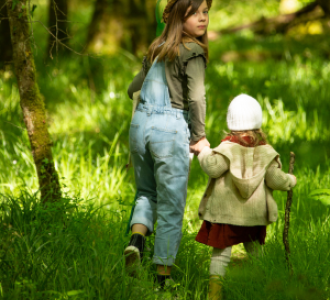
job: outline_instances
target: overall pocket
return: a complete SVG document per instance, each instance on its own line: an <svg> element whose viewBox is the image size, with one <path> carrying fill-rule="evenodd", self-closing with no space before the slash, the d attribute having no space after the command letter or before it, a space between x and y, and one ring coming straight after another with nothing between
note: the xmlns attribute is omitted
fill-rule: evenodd
<svg viewBox="0 0 330 300"><path fill-rule="evenodd" d="M175 140L177 135L177 131L167 131L166 129L162 129L154 127L152 127L152 130L150 142L150 150L153 155L159 158L173 157L174 152Z"/></svg>

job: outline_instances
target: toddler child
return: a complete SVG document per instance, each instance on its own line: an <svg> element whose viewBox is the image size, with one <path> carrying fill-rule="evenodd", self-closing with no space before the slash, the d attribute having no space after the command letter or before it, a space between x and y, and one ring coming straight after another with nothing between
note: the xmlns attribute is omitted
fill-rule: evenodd
<svg viewBox="0 0 330 300"><path fill-rule="evenodd" d="M221 287L218 281L211 278L225 275L226 268L230 260L232 245L243 243L246 250L250 255L259 256L262 251L261 245L265 243L266 231L266 225L276 221L278 213L277 206L272 194L273 190L288 191L296 185L296 179L294 175L287 174L280 170L282 166L278 154L271 145L267 144L265 136L261 130L262 118L262 110L258 101L248 95L242 94L233 99L229 106L227 114L227 124L230 132L215 149L204 147L198 156L201 167L209 176L209 181L199 207L199 217L204 221L195 241L214 247L210 267L210 278L209 299L221 299Z"/></svg>

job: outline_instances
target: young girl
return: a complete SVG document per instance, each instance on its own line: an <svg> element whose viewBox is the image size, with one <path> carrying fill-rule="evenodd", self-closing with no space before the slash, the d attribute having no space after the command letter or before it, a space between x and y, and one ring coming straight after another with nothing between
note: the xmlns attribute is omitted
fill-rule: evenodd
<svg viewBox="0 0 330 300"><path fill-rule="evenodd" d="M145 240L145 236L150 235L154 229L154 222L158 222L155 240L153 261L157 266L157 280L163 287L171 272L171 267L174 263L182 235L182 223L186 199L189 162L189 142L191 152L199 152L203 147L210 146L205 136L205 98L204 77L206 64L208 57L207 27L209 22L208 13L212 0L169 0L164 11L163 18L166 25L162 34L150 46L141 71L133 80L127 91L131 99L134 93L140 90L140 102L137 107L130 128L130 150L134 168L137 191L137 199L131 223L132 236L129 245L124 251L126 266L128 270L137 265L142 258ZM190 123L188 128L188 118Z"/></svg>
<svg viewBox="0 0 330 300"><path fill-rule="evenodd" d="M287 174L282 171L278 153L266 141L265 136L261 130L262 118L262 110L257 100L247 95L242 94L233 99L229 106L227 114L227 124L230 132L217 148L212 149L205 147L198 156L201 167L209 176L209 180L206 190L199 207L199 217L204 221L195 241L214 247L211 259L209 299L221 299L219 280L212 280L212 277L224 276L226 268L230 260L232 244L244 243L245 250L250 254L258 257L262 252L261 245L265 243L266 231L266 225L276 221L277 217L277 205L272 194L272 190L288 191L296 185L296 179L294 175Z"/></svg>

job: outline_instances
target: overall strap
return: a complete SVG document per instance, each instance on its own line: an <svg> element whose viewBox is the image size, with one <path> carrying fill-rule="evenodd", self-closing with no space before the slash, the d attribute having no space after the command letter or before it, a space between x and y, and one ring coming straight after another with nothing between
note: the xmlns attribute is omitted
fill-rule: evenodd
<svg viewBox="0 0 330 300"><path fill-rule="evenodd" d="M169 95L169 91L165 71L165 61L158 62L158 57L156 57L144 80L143 85L141 91L141 96L142 103L146 104L150 106L161 108L161 107L172 108Z"/></svg>

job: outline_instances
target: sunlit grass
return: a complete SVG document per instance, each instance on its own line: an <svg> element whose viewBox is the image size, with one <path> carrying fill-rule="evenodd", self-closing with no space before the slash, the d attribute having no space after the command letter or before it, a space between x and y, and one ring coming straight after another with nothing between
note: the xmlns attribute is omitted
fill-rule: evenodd
<svg viewBox="0 0 330 300"><path fill-rule="evenodd" d="M65 200L64 207L46 208L38 204L38 183L28 140L19 103L19 97L13 74L8 73L0 79L0 187L1 202L0 294L5 299L109 299L109 294L115 299L161 299L153 290L153 266L148 262L140 281L124 277L122 251L128 239L124 234L135 191L133 172L125 169L128 156L128 132L132 104L126 93L127 86L140 66L139 59L123 54L118 59L77 57L45 66L38 58L38 80L47 108L47 121L54 144L53 153ZM278 51L283 41L277 37L264 41L256 48L254 38L245 40L238 36L211 44L212 59L207 69L207 134L212 146L219 144L226 129L226 109L231 99L240 93L247 93L259 99L264 111L263 129L268 135L268 140L281 155L285 172L288 166L289 151L293 151L297 154L295 174L299 180L294 195L291 216L290 241L292 251L293 277L286 268L282 238L286 192L275 192L279 210L279 220L268 227L264 259L244 263L242 268L232 267L223 283L227 299L309 299L314 291L320 300L329 298L329 257L328 253L329 233L329 208L309 195L315 189L329 188L330 183L328 114L330 87L329 80L330 64L314 51L315 61L309 62L296 44L286 46L287 55L280 60L269 58L262 62L240 61L225 64L218 59L225 48L240 49L243 44L258 51ZM172 277L179 283L176 293L179 299L206 299L210 249L195 242L194 238L201 223L198 219L197 210L208 179L201 171L196 157L192 164L184 225L184 235ZM67 221L54 222L55 210L66 210ZM236 256L244 254L241 246L236 246L233 251ZM152 248L152 236L147 245Z"/></svg>

